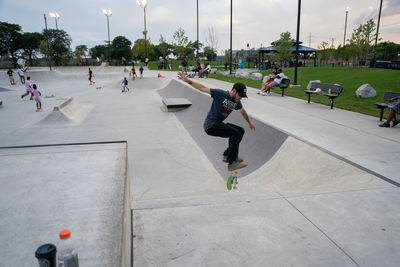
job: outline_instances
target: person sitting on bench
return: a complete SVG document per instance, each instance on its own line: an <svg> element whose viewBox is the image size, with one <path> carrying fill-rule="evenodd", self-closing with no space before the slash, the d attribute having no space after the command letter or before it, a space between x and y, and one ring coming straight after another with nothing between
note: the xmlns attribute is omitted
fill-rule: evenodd
<svg viewBox="0 0 400 267"><path fill-rule="evenodd" d="M381 127L390 127L390 122L393 121L392 126L393 127L395 127L399 122L396 118L396 113L400 114L400 97L395 97L391 99L390 98L388 106L389 110L389 114L386 121L378 126Z"/></svg>
<svg viewBox="0 0 400 267"><path fill-rule="evenodd" d="M270 81L263 83L261 90L261 91L257 93L266 96L270 93L270 90L275 88L275 86L279 86L282 80L285 76L282 72L282 69L279 68L276 75L274 75L270 77L271 79L273 78L272 82Z"/></svg>
<svg viewBox="0 0 400 267"><path fill-rule="evenodd" d="M201 78L205 78L203 77L211 72L211 65L208 63L206 63L206 67L202 70L199 72L199 77Z"/></svg>

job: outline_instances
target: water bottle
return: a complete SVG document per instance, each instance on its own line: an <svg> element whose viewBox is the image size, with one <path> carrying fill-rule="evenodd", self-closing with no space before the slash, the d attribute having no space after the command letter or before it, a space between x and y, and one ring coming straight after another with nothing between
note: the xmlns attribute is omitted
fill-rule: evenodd
<svg viewBox="0 0 400 267"><path fill-rule="evenodd" d="M78 256L77 252L73 249L72 243L70 238L71 236L71 232L67 229L60 231L59 236L61 240L60 241L58 248L59 248L58 261L58 266L61 267L79 267Z"/></svg>
<svg viewBox="0 0 400 267"><path fill-rule="evenodd" d="M329 87L328 94L331 94L331 89Z"/></svg>

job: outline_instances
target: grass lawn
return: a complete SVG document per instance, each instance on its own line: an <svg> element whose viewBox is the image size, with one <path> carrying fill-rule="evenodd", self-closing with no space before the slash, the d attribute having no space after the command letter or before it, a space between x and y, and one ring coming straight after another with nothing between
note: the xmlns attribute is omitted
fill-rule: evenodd
<svg viewBox="0 0 400 267"><path fill-rule="evenodd" d="M304 67L298 68L297 84L301 84L301 88L289 88L285 89L285 95L307 100L307 96L304 92L310 80L319 80L324 83L340 84L344 89L341 95L335 101L334 107L348 110L378 117L380 112L376 107L374 103L383 101L383 96L385 91L400 92L400 71L396 70L380 69L366 69L346 67L326 65L319 67ZM230 82L241 82L250 87L257 88L261 88L261 81L255 81L248 79L237 78L214 74L210 74L209 77ZM377 96L373 98L357 98L355 92L360 86L368 82L377 92ZM327 97L312 95L311 102L321 103L329 106L330 102ZM294 80L294 68L288 68L283 70L284 74L290 78L292 84ZM264 77L272 71L255 71L262 73ZM280 89L276 91L280 94ZM385 115L389 112L386 110Z"/></svg>

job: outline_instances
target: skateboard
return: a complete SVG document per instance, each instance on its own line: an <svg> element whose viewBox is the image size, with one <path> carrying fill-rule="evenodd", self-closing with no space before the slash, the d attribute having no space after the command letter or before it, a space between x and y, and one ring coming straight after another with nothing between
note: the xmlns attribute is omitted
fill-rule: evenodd
<svg viewBox="0 0 400 267"><path fill-rule="evenodd" d="M227 188L228 190L232 190L232 188L236 190L237 188L238 190L238 171L232 171L227 180Z"/></svg>

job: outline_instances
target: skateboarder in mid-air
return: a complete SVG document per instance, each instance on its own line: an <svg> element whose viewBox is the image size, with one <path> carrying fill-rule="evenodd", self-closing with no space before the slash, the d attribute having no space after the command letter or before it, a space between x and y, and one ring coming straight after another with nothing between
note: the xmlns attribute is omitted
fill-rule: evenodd
<svg viewBox="0 0 400 267"><path fill-rule="evenodd" d="M242 115L249 125L250 129L255 130L255 126L248 116L246 111L242 105L241 100L242 97L247 97L246 92L246 86L242 83L235 83L230 91L226 91L219 89L211 89L195 81L188 78L183 72L178 72L178 78L183 81L186 82L198 90L210 94L213 99L213 102L203 125L204 130L208 135L226 138L229 138L229 147L224 151L222 160L228 163L228 170L231 171L246 167L247 165L242 158L238 157L239 146L245 131L242 127L229 123L225 123L223 122L233 110L239 110Z"/></svg>

